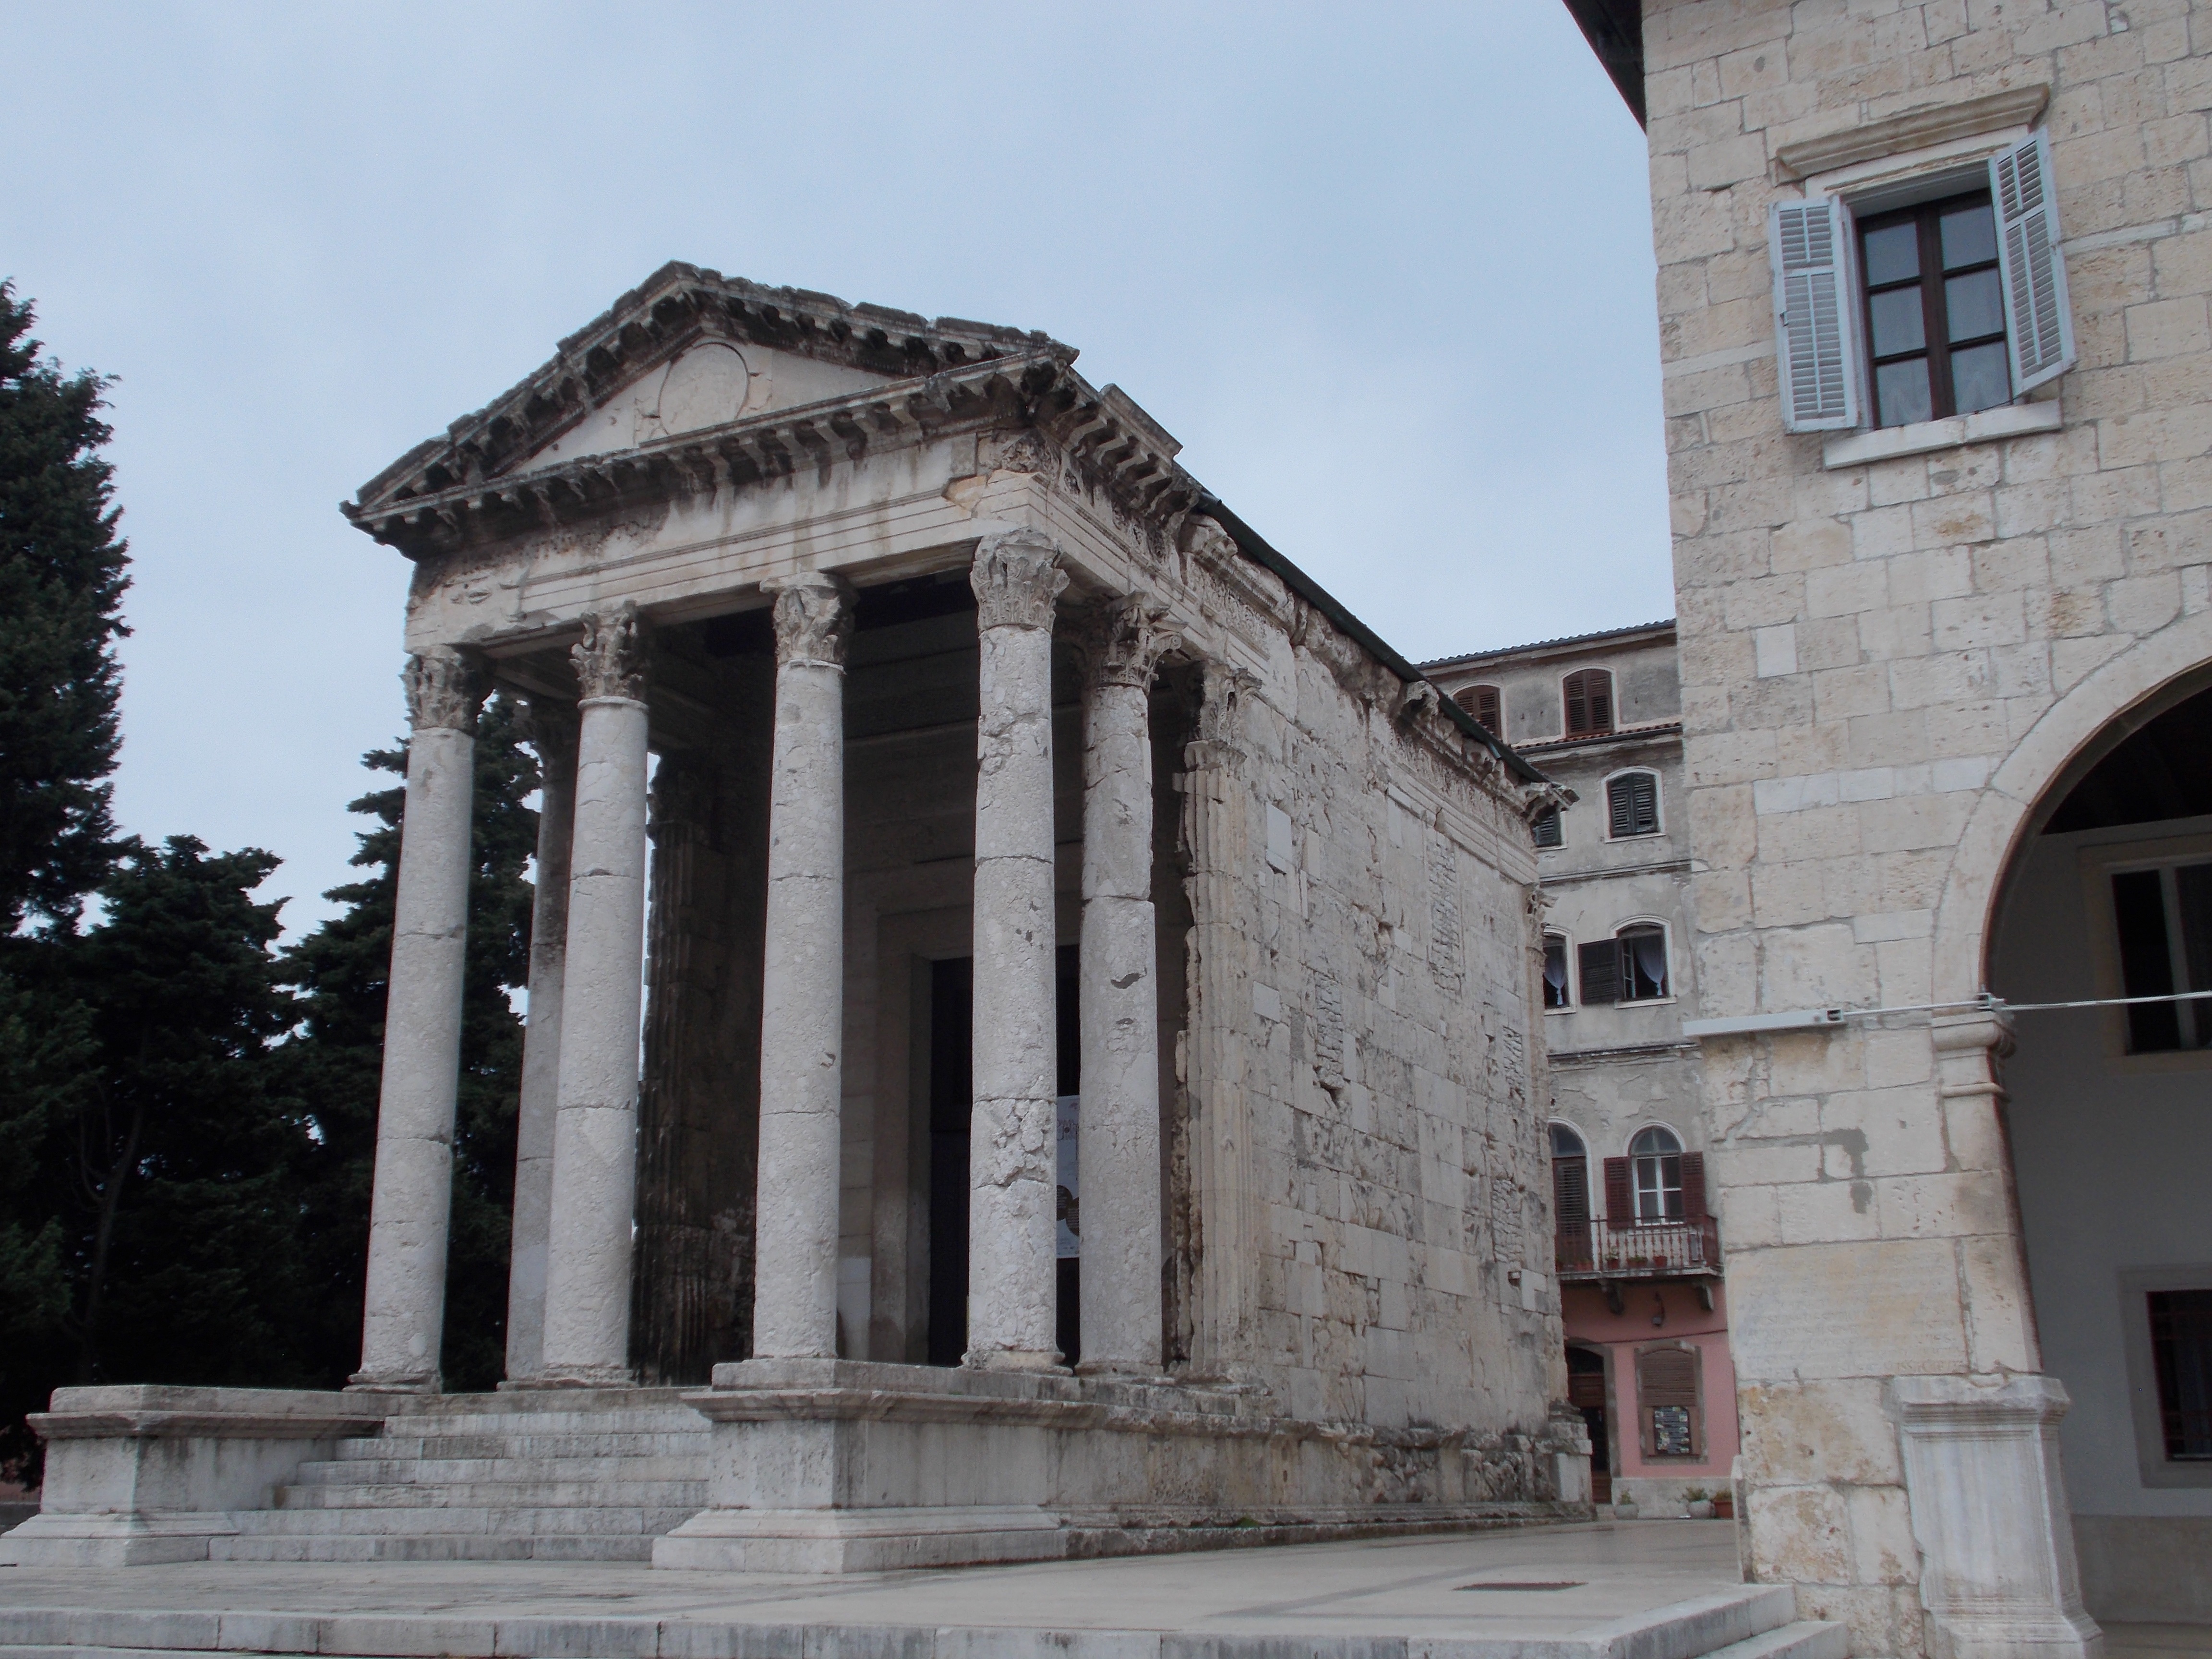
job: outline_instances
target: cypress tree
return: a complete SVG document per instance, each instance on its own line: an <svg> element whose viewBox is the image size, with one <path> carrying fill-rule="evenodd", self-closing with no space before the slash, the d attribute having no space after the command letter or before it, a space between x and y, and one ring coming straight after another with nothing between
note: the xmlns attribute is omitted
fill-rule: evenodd
<svg viewBox="0 0 2212 1659"><path fill-rule="evenodd" d="M66 377L29 336L34 310L0 282L0 617L7 619L0 633L0 939L15 934L27 915L65 921L77 915L82 896L104 879L116 854L107 778L116 766L120 674L113 642L127 632L119 617L127 549L116 534L120 511L112 505L112 465L96 453L111 434L98 416L109 380L85 370Z"/></svg>

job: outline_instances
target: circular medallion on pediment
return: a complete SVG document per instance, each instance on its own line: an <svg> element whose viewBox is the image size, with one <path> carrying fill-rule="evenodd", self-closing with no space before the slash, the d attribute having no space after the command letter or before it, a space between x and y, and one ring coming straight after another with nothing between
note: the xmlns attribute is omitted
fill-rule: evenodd
<svg viewBox="0 0 2212 1659"><path fill-rule="evenodd" d="M744 410L750 394L750 373L744 357L733 345L711 341L693 347L664 370L654 416L663 434L672 435L719 425L736 419Z"/></svg>

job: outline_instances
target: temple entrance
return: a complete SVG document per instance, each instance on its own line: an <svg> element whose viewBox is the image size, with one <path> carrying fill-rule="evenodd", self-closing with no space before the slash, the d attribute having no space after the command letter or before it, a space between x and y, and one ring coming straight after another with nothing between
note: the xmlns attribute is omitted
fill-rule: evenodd
<svg viewBox="0 0 2212 1659"><path fill-rule="evenodd" d="M969 1137L972 1108L973 958L961 957L931 963L928 1042L929 1176L928 1207L929 1268L927 1363L945 1367L960 1364L967 1343ZM1079 1204L1067 1152L1063 1149L1057 1215L1062 1242L1057 1264L1057 1342L1065 1363L1072 1366L1079 1359L1079 1263L1070 1240L1080 1237ZM1060 1132L1063 1148L1073 1129L1073 1103L1079 1094L1079 952L1072 945L1057 952L1057 1092L1062 1100Z"/></svg>
<svg viewBox="0 0 2212 1659"><path fill-rule="evenodd" d="M2015 1051L2002 1070L2021 1218L2045 1370L2063 1382L2073 1404L2059 1426L2087 1607L2098 1620L2212 1620L2212 1595L2200 1568L2212 1551L2212 1207L2204 1201L2203 1175L2212 1159L2212 693L2204 671L2112 722L2048 790L2007 871L1991 932L1989 988L2011 1004L2092 1003L2090 1006L2022 1008L2014 1018Z"/></svg>

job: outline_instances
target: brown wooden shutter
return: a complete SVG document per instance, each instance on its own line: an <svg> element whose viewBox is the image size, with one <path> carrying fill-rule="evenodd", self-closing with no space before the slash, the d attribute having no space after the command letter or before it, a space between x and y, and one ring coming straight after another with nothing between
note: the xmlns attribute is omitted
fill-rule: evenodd
<svg viewBox="0 0 2212 1659"><path fill-rule="evenodd" d="M1705 1164L1702 1153L1686 1152L1680 1155L1680 1164L1683 1219L1692 1223L1703 1220L1708 1214Z"/></svg>
<svg viewBox="0 0 2212 1659"><path fill-rule="evenodd" d="M1475 707L1474 712L1478 721L1494 735L1503 736L1500 688L1493 685L1481 685L1475 688Z"/></svg>
<svg viewBox="0 0 2212 1659"><path fill-rule="evenodd" d="M1561 1232L1575 1231L1586 1228L1590 1218L1588 1159L1581 1157L1554 1158L1553 1162L1555 1231Z"/></svg>
<svg viewBox="0 0 2212 1659"><path fill-rule="evenodd" d="M1638 1405L1645 1408L1674 1406L1694 1407L1698 1407L1698 1352L1694 1348L1663 1347L1644 1352L1637 1359Z"/></svg>
<svg viewBox="0 0 2212 1659"><path fill-rule="evenodd" d="M1607 1222L1613 1226L1633 1225L1633 1197L1630 1159L1626 1157L1610 1157L1603 1159L1603 1177Z"/></svg>
<svg viewBox="0 0 2212 1659"><path fill-rule="evenodd" d="M1613 730L1613 681L1609 671L1589 668L1567 676L1563 682L1567 736L1599 735Z"/></svg>
<svg viewBox="0 0 2212 1659"><path fill-rule="evenodd" d="M1586 735L1590 731L1589 706L1586 693L1586 676L1582 671L1566 676L1563 684L1566 736Z"/></svg>
<svg viewBox="0 0 2212 1659"><path fill-rule="evenodd" d="M1563 833L1560 812L1557 807L1547 809L1534 819L1532 827L1532 836L1535 845L1540 848L1558 848L1563 845Z"/></svg>
<svg viewBox="0 0 2212 1659"><path fill-rule="evenodd" d="M1583 1006L1610 1005L1620 1000L1620 948L1618 939L1607 939L1580 945L1577 948L1581 1003Z"/></svg>

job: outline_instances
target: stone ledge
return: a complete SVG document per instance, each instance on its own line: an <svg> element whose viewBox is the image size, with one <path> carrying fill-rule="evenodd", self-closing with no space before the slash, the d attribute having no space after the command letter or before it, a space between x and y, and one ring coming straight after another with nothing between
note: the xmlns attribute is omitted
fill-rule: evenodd
<svg viewBox="0 0 2212 1659"><path fill-rule="evenodd" d="M1804 139L1779 147L1775 153L1776 168L1783 180L1793 181L1857 162L2035 122L2048 104L2051 88L2039 84L2010 89L1951 104L1906 111L1831 134Z"/></svg>
<svg viewBox="0 0 2212 1659"><path fill-rule="evenodd" d="M2057 398L2006 405L1966 416L1850 434L1829 440L1823 447L1823 469L1831 470L2031 434L2059 430L2063 425L2062 405Z"/></svg>

